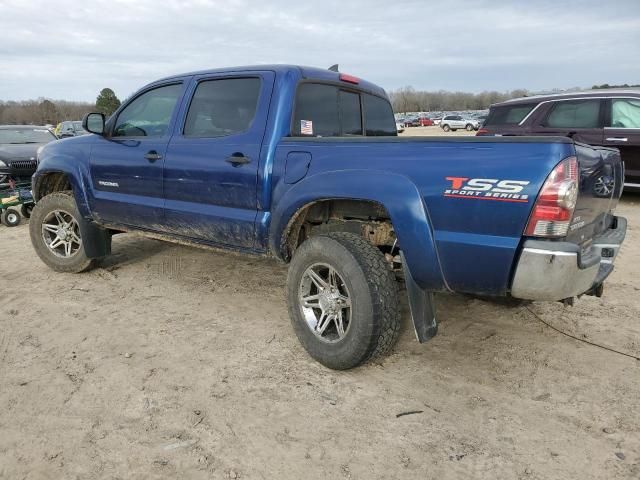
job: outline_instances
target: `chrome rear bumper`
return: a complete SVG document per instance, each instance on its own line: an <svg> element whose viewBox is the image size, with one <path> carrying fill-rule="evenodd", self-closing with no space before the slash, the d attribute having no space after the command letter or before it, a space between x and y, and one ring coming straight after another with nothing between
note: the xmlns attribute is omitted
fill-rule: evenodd
<svg viewBox="0 0 640 480"><path fill-rule="evenodd" d="M593 243L586 252L581 252L578 245L566 242L553 242L537 240L526 240L516 268L511 290L511 296L522 299L554 301L572 297L585 293L603 282L613 269L613 264L625 236L627 223L623 217L616 217L615 228L610 229L602 235L593 239Z"/></svg>

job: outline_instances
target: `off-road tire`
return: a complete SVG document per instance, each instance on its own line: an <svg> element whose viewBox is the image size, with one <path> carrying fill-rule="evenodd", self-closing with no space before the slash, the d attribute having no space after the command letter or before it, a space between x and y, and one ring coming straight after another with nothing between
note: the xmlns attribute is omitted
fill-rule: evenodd
<svg viewBox="0 0 640 480"><path fill-rule="evenodd" d="M21 222L21 218L20 213L12 209L5 209L2 213L2 222L5 226L10 227L18 226Z"/></svg>
<svg viewBox="0 0 640 480"><path fill-rule="evenodd" d="M42 224L47 215L54 210L58 209L62 209L68 212L78 221L82 219L77 207L73 195L71 191L54 192L46 196L39 200L35 205L32 211L29 226L31 241L36 253L44 263L52 269L58 272L73 273L78 273L86 271L92 268L96 262L94 260L87 257L84 250L84 245L81 245L80 249L73 257L67 258L59 257L53 254L45 243L42 234Z"/></svg>
<svg viewBox="0 0 640 480"><path fill-rule="evenodd" d="M359 235L343 232L314 236L306 240L295 252L288 271L287 286L288 305L290 317L296 335L310 356L328 368L342 370L353 368L371 359L388 353L397 341L400 331L400 316L398 300L398 287L393 273L381 252ZM344 337L335 343L326 343L319 339L305 321L299 299L299 290L304 272L311 266L318 263L324 263L332 266L344 280L351 295L351 323Z"/></svg>

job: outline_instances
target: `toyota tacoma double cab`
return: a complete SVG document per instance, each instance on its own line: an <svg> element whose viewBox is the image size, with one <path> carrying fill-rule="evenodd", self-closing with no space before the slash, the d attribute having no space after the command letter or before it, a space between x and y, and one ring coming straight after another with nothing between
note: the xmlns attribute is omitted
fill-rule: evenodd
<svg viewBox="0 0 640 480"><path fill-rule="evenodd" d="M30 237L38 257L58 272L83 272L110 253L113 234L136 231L161 239L274 257L288 263L287 302L294 331L311 356L329 368L347 370L391 349L400 332L399 281L403 281L417 338L422 343L437 334L434 292L462 292L477 295L555 301L587 294L599 295L626 233L626 219L613 215L623 185L623 171L618 150L581 145L566 137L398 137L392 109L384 89L353 76L329 70L295 66L265 65L196 72L162 79L140 89L107 120L99 113L88 114L82 122L91 134L50 143L39 153L39 166L31 181L36 204L30 221ZM595 181L605 173L613 179L613 189L599 190Z"/></svg>

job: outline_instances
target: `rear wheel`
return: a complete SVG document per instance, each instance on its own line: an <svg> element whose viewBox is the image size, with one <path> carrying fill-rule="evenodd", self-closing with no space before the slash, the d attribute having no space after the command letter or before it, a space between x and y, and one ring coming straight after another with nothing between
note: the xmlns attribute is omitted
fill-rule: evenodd
<svg viewBox="0 0 640 480"><path fill-rule="evenodd" d="M8 227L13 227L19 225L21 222L21 218L20 214L16 211L11 209L7 209L2 212L2 222Z"/></svg>
<svg viewBox="0 0 640 480"><path fill-rule="evenodd" d="M34 206L29 226L31 242L37 254L45 264L54 270L60 272L78 273L90 269L95 262L86 256L80 232L79 223L81 217L71 192L57 192L44 197Z"/></svg>
<svg viewBox="0 0 640 480"><path fill-rule="evenodd" d="M447 132L451 130L450 126L447 124L446 124L442 127L445 132Z"/></svg>
<svg viewBox="0 0 640 480"><path fill-rule="evenodd" d="M297 249L289 268L287 287L289 313L295 333L309 354L316 360L329 368L342 370L355 367L372 358L389 352L398 338L400 327L397 286L393 273L379 250L358 235L340 232L309 238Z"/></svg>

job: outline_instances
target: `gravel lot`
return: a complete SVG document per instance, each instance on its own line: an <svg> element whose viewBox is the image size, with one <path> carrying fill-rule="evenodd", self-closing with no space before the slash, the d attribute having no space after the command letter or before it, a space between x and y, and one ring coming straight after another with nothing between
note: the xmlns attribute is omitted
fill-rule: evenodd
<svg viewBox="0 0 640 480"><path fill-rule="evenodd" d="M123 234L114 238L114 255L92 272L80 275L54 274L33 254L26 225L0 229L2 292L0 296L0 479L236 478L431 479L639 479L640 471L640 361L573 340L543 325L534 315L578 337L640 356L640 230L640 196L626 196L617 212L629 218L629 235L602 298L584 297L573 307L542 303L516 309L462 296L440 295L437 299L441 328L438 336L422 346L414 340L404 305L404 331L392 356L349 372L331 372L308 358L289 326L284 295L286 267L271 260L221 254Z"/></svg>

